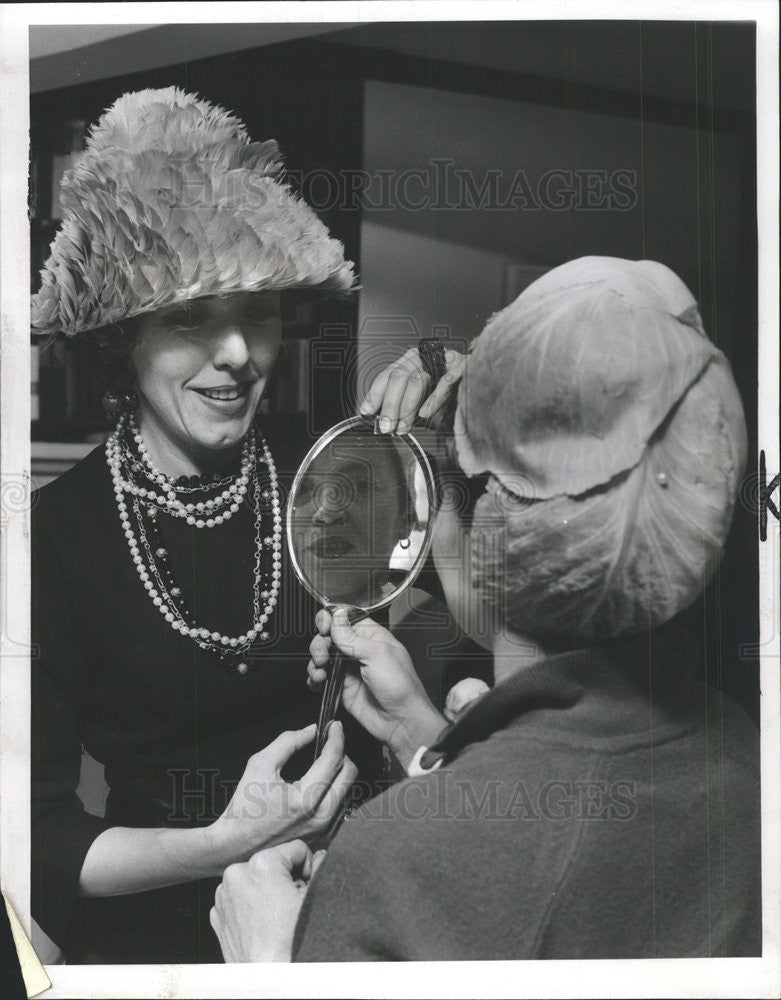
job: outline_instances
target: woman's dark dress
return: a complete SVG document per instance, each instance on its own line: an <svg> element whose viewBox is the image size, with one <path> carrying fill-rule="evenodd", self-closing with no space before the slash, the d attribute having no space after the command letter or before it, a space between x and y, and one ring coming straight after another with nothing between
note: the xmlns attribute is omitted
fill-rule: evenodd
<svg viewBox="0 0 781 1000"><path fill-rule="evenodd" d="M32 668L32 915L65 952L68 962L159 963L221 961L218 944L208 919L217 880L206 880L152 892L101 899L80 899L76 893L80 870L92 841L109 826L190 826L210 823L223 811L249 757L287 729L300 728L316 720L319 700L306 689L306 665L316 606L294 578L283 547L283 574L277 607L267 627L272 638L250 652L250 671L243 676L174 631L152 604L137 575L119 519L103 448L99 447L79 465L34 495L32 629L40 650ZM197 530L166 515L158 518L172 568L199 625L237 636L251 625L254 552L254 515L245 502L235 516L215 530ZM293 427L263 425L277 467L283 511L292 478L310 442ZM110 790L105 819L86 814L75 791L79 781L82 748L103 765ZM348 730L348 752L368 782L380 774L379 750L357 726ZM311 763L311 748L290 765L288 776L302 773ZM262 531L272 534L270 514Z"/></svg>

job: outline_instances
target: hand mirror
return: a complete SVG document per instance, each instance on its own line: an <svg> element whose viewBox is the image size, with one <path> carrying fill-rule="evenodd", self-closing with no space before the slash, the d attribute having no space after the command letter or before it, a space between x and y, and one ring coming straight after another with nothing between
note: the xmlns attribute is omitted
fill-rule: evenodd
<svg viewBox="0 0 781 1000"><path fill-rule="evenodd" d="M355 416L331 428L312 447L295 476L287 507L287 540L293 568L302 584L327 609L346 604L353 623L390 604L413 582L426 559L431 540L434 502L434 483L430 465L418 441L411 435L375 434L373 421ZM338 710L344 677L341 656L337 650L324 691L317 731L315 752L318 756L325 741L325 729Z"/></svg>

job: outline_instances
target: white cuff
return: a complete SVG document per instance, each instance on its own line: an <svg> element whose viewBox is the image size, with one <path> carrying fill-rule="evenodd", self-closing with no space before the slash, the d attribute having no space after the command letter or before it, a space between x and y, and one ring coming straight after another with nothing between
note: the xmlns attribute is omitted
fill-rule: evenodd
<svg viewBox="0 0 781 1000"><path fill-rule="evenodd" d="M437 759L431 768L424 768L421 764L421 758L427 752L429 748L425 746L420 746L414 755L407 769L407 775L411 777L420 776L424 775L439 768L442 763L442 758Z"/></svg>

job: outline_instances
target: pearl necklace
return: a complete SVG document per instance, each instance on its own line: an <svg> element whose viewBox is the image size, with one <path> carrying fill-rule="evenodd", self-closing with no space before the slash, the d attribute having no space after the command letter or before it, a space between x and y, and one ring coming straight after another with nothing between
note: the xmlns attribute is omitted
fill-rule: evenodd
<svg viewBox="0 0 781 1000"><path fill-rule="evenodd" d="M189 488L179 487L155 467L149 458L145 445L132 417L126 423L123 415L107 443L107 459L113 475L119 476L124 491L155 506L160 510L185 520L188 524L197 528L212 528L226 522L239 508L240 504L246 495L249 483L255 472L257 461L257 451L254 432L249 434L242 445L242 459L240 473L227 488L218 495L203 502L185 503L178 498L177 491L192 492ZM128 466L139 464L121 444L126 429L131 434L138 449L145 476L163 490L157 494L155 487L149 487L132 482L131 474L124 478L121 473L123 458L128 459Z"/></svg>
<svg viewBox="0 0 781 1000"><path fill-rule="evenodd" d="M165 490L164 496L132 480L133 455L129 445L123 441L129 428L122 417L106 443L106 457L111 473L121 526L128 543L130 554L142 584L155 607L176 632L192 640L201 648L225 660L243 657L257 639L264 641L270 637L265 627L277 604L281 578L281 549L282 521L276 468L266 441L261 437L263 456L258 463L256 437L254 427L243 444L241 473L230 487L210 502L182 505L175 493L177 487L152 465L137 429L132 425L133 438L144 461L145 474ZM157 515L161 510L175 517L183 517L197 529L213 527L224 522L238 510L238 493L243 484L243 497L252 476L255 517L255 559L253 581L253 624L246 632L238 636L231 636L198 625L186 606L180 588L175 586L166 562L167 553L164 547L154 544L150 537L157 534ZM270 500L273 523L273 535L262 537L262 500ZM272 563L269 586L261 591L263 548L271 549ZM218 510L217 501L225 503L231 497L231 505L224 514L205 519L193 517L187 507L193 507L196 512ZM255 467L266 465L271 491L261 489L259 473ZM247 674L249 667L243 660L235 667L240 674ZM136 524L134 530L128 510L128 501L132 506Z"/></svg>

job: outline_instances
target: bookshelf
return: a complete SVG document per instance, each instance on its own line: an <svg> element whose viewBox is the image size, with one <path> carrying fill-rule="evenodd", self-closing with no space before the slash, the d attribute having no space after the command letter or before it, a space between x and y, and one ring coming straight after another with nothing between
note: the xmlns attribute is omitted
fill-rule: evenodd
<svg viewBox="0 0 781 1000"><path fill-rule="evenodd" d="M106 436L109 429L101 407L102 390L99 370L88 355L84 341L67 342L64 337L46 338L32 337L31 341L32 447L32 475L37 486L44 485L77 461ZM32 119L29 207L31 234L31 292L40 286L40 272L60 223L59 187L64 172L74 164L85 143L86 121L82 118L47 116L37 116Z"/></svg>

